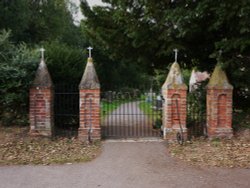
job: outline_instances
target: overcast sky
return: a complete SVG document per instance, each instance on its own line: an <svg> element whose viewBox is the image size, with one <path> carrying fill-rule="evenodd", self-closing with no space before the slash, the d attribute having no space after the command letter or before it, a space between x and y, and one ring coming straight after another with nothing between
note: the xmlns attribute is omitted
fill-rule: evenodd
<svg viewBox="0 0 250 188"><path fill-rule="evenodd" d="M100 5L103 4L101 0L87 0L87 2L88 2L90 6L96 5ZM73 2L79 5L79 0L70 0Z"/></svg>
<svg viewBox="0 0 250 188"><path fill-rule="evenodd" d="M87 0L90 6L97 5L101 5L102 4L101 0Z"/></svg>
<svg viewBox="0 0 250 188"><path fill-rule="evenodd" d="M103 4L101 0L87 0L90 6L97 5L102 5ZM80 11L80 7L78 13L76 16L74 16L76 20L77 21L81 20L83 17L83 16ZM79 0L70 0L73 2L77 5L79 6L80 2Z"/></svg>

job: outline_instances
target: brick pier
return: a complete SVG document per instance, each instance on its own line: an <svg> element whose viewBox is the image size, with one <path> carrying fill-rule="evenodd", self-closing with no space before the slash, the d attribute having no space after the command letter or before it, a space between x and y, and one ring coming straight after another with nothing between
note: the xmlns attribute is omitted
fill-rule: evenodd
<svg viewBox="0 0 250 188"><path fill-rule="evenodd" d="M81 81L79 86L80 98L80 124L78 132L78 138L85 141L100 140L101 138L100 117L100 86L98 78L95 69L92 58L88 58L86 67Z"/></svg>
<svg viewBox="0 0 250 188"><path fill-rule="evenodd" d="M212 138L213 137L226 137L230 138L233 136L232 127L232 97L233 87L228 81L226 74L222 69L220 65L217 65L215 68L210 80L207 86L207 123L208 137Z"/></svg>
<svg viewBox="0 0 250 188"><path fill-rule="evenodd" d="M42 58L36 73L35 79L30 89L30 95L29 93L30 103L29 111L30 131L30 135L35 136L48 136L48 137L52 136L54 127L53 118L53 84L49 73L47 67L43 58Z"/></svg>
<svg viewBox="0 0 250 188"><path fill-rule="evenodd" d="M165 101L163 107L163 131L164 139L171 141L176 140L176 133L181 131L181 127L182 127L183 134L185 140L187 136L186 119L186 107L187 87L184 83L179 64L176 62L174 62L171 67L169 73L165 82L162 87L162 93Z"/></svg>

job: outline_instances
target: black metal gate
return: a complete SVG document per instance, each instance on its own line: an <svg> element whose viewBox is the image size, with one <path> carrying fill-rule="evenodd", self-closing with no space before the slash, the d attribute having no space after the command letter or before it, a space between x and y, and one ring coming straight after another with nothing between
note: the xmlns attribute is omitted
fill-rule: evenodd
<svg viewBox="0 0 250 188"><path fill-rule="evenodd" d="M188 138L189 140L194 137L207 136L206 117L206 92L205 88L206 82L202 83L200 83L197 85L197 89L191 92L189 92L187 99L187 122L188 134Z"/></svg>
<svg viewBox="0 0 250 188"><path fill-rule="evenodd" d="M103 92L101 98L101 120L102 138L131 138L154 137L158 137L161 135L162 115L162 101L160 96L156 93L151 91L147 92L143 92L137 89L128 89L125 91L111 91Z"/></svg>
<svg viewBox="0 0 250 188"><path fill-rule="evenodd" d="M79 125L79 94L78 85L57 85L55 86L54 101L54 117L55 129L54 136L73 137L77 136Z"/></svg>

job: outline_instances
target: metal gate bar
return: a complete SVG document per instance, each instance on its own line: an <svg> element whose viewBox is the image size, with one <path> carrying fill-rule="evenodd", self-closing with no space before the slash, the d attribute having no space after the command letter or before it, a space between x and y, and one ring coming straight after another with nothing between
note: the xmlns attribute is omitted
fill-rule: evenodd
<svg viewBox="0 0 250 188"><path fill-rule="evenodd" d="M197 91L198 92L189 93L187 103L187 122L188 134L188 138L191 139L194 137L207 136L206 123L206 99L204 93Z"/></svg>
<svg viewBox="0 0 250 188"><path fill-rule="evenodd" d="M79 124L79 95L78 86L76 85L55 85L54 102L54 117L55 127L54 136L71 137L76 137L78 132Z"/></svg>
<svg viewBox="0 0 250 188"><path fill-rule="evenodd" d="M120 92L110 91L102 93L101 106L101 113L102 120L101 124L102 132L102 136L105 138L131 138L154 137L160 137L161 115L162 111L161 106L157 105L158 103L156 95L149 99L146 93L141 93L133 94L133 90L129 92Z"/></svg>

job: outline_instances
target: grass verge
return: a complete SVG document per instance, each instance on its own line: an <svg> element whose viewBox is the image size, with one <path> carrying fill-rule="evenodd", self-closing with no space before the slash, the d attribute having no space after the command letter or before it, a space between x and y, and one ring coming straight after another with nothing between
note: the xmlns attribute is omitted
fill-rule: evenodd
<svg viewBox="0 0 250 188"><path fill-rule="evenodd" d="M101 116L102 120L104 118L115 110L121 105L129 102L132 102L132 100L115 100L111 102L103 101L101 101Z"/></svg>
<svg viewBox="0 0 250 188"><path fill-rule="evenodd" d="M150 118L150 119L155 121L156 120L161 119L161 115L162 111L160 110L154 110L151 103L145 102L147 101L142 101L141 103L140 101L139 107L141 111L144 111L142 112Z"/></svg>

